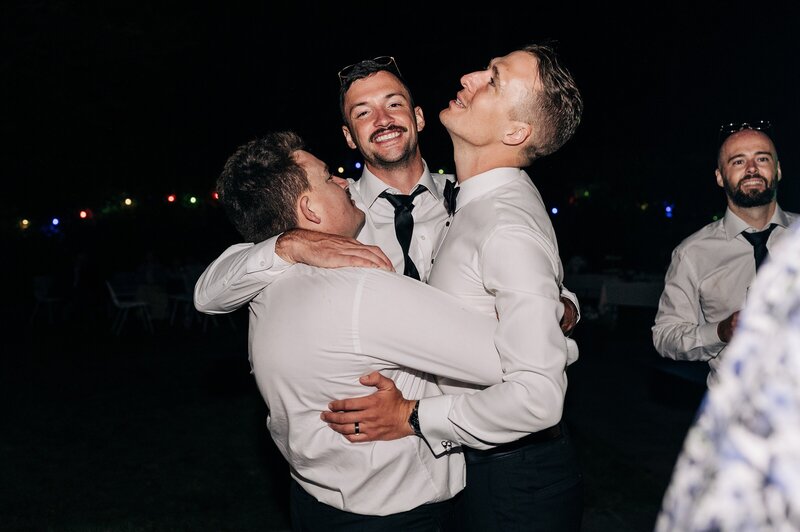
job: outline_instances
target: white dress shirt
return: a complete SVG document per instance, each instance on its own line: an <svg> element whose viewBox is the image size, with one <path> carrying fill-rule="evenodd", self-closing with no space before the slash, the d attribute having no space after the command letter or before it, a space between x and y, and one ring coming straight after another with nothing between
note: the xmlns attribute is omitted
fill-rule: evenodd
<svg viewBox="0 0 800 532"><path fill-rule="evenodd" d="M232 245L206 269L195 285L194 302L199 311L210 314L228 313L245 304L286 269L290 265L274 253L277 236L257 244L247 243ZM396 235L394 223L394 209L388 201L377 196L387 190L392 193L401 193L386 184L365 168L360 180L349 179L351 196L357 207L365 212L365 224L357 238L362 243L379 246L392 262L396 271L404 272L404 257ZM448 215L444 206L442 193L446 180L452 180L454 176L447 174L431 174L425 162L425 168L418 184L426 187L428 191L415 197L413 210L414 226L409 252L422 281L426 280L430 270L433 252L439 244Z"/></svg>
<svg viewBox="0 0 800 532"><path fill-rule="evenodd" d="M663 500L655 528L656 532L678 532L708 530L733 531L800 531L800 321L797 316L800 304L800 222L794 222L774 244L770 259L759 269L741 314L737 332L726 351L719 369L717 384L710 387L685 440Z"/></svg>
<svg viewBox="0 0 800 532"><path fill-rule="evenodd" d="M291 265L275 254L277 236L256 244L246 243L232 245L210 264L196 282L194 293L194 304L198 311L209 314L218 314L231 312L243 306ZM427 280L431 268L433 253L438 248L445 233L445 227L448 217L443 201L443 192L446 181L455 179L451 174L431 174L426 163L418 184L426 187L428 191L415 197L413 210L414 226L409 255L413 260L423 282ZM348 179L351 196L357 207L365 212L365 224L357 238L361 243L379 246L391 261L396 271L404 272L404 257L396 235L394 224L394 209L387 200L377 196L384 191L398 193L365 168L360 180ZM580 320L580 309L577 296L562 286L561 295L574 303Z"/></svg>
<svg viewBox="0 0 800 532"><path fill-rule="evenodd" d="M319 418L331 400L366 395L358 377L376 370L393 379L406 398L418 398L441 394L431 373L479 384L499 383L502 376L492 340L497 323L495 316L476 313L461 301L434 288L400 274L365 268L321 269L299 264L289 270L250 302L250 354L256 381L269 409L268 426L274 442L290 465L291 476L309 493L325 504L350 512L368 515L385 515L409 510L419 505L451 498L465 486L465 466L462 453L452 453L436 459L422 438L412 437L397 440L352 444Z"/></svg>
<svg viewBox="0 0 800 532"><path fill-rule="evenodd" d="M422 432L436 453L446 451L454 441L479 449L492 447L556 425L561 419L567 384L566 370L570 356L577 357L577 345L564 335L558 325L564 309L558 297L563 274L554 230L540 195L526 172L517 168L498 168L470 178L460 185L456 211L435 261L428 283L456 297L488 317L498 316L499 321L494 340L502 365L504 383L472 393L481 388L441 378L439 382L445 395L420 401L419 416Z"/></svg>
<svg viewBox="0 0 800 532"><path fill-rule="evenodd" d="M717 325L744 306L747 292L755 276L755 265L752 245L740 234L744 231L752 232L762 228L753 228L727 208L724 218L707 225L686 238L673 250L652 332L654 347L661 356L675 360L708 361L710 369L708 380L713 383L720 360L716 358L727 344L719 339ZM777 242L797 215L786 212L777 206L770 223L777 224L768 238L768 250Z"/></svg>

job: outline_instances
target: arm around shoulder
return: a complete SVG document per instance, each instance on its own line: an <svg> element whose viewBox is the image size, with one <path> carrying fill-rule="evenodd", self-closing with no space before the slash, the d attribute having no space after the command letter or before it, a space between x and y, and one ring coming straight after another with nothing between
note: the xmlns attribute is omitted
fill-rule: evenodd
<svg viewBox="0 0 800 532"><path fill-rule="evenodd" d="M196 282L194 292L194 302L196 310L208 314L220 314L234 311L246 304L291 265L275 254L275 243L277 236L257 244L245 243L232 245L210 264Z"/></svg>

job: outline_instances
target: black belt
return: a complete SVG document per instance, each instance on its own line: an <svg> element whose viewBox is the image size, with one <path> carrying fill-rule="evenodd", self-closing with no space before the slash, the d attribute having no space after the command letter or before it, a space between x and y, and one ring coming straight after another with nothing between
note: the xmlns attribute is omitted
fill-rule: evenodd
<svg viewBox="0 0 800 532"><path fill-rule="evenodd" d="M515 441L500 445L491 449L482 450L478 450L467 447L463 447L465 460L468 464L486 461L513 453L532 444L537 444L552 441L558 438L563 434L560 423L549 428L530 434Z"/></svg>

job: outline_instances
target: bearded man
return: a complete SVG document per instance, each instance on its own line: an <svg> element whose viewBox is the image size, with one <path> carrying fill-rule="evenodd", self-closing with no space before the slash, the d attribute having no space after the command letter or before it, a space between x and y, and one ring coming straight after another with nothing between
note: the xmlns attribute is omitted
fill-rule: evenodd
<svg viewBox="0 0 800 532"><path fill-rule="evenodd" d="M724 217L705 226L685 239L673 250L652 332L654 347L662 357L678 360L707 361L709 365L708 384L715 382L721 354L734 335L740 310L745 303L747 292L756 275L756 270L767 257L769 252L798 215L784 211L777 204L777 192L781 171L776 148L771 137L771 123L762 121L753 123L728 124L720 128L720 146L717 157L716 182L725 191L727 207Z"/></svg>

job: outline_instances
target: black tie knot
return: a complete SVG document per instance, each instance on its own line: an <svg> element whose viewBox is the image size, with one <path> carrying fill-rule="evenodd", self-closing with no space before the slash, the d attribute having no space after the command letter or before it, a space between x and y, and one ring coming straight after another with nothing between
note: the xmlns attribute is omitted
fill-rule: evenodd
<svg viewBox="0 0 800 532"><path fill-rule="evenodd" d="M410 244L413 233L414 222L411 213L414 207L413 202L414 197L415 197L428 189L424 185L419 185L410 195L392 194L387 191L383 192L378 196L385 199L395 208L394 218L396 235L404 256L404 274L418 280L420 279L418 271L409 255Z"/></svg>
<svg viewBox="0 0 800 532"><path fill-rule="evenodd" d="M393 194L387 191L382 192L379 196L388 200L395 209L406 209L409 211L413 210L413 199L421 193L428 189L423 185L419 185L410 195L397 194Z"/></svg>
<svg viewBox="0 0 800 532"><path fill-rule="evenodd" d="M777 224L772 223L767 229L762 231L749 233L747 232L741 232L742 236L753 246L756 269L758 269L768 254L767 244L770 234Z"/></svg>
<svg viewBox="0 0 800 532"><path fill-rule="evenodd" d="M456 187L453 181L448 180L445 185L444 194L443 192L444 200L444 204L447 210L448 214L452 215L455 212L457 203L456 202L460 187Z"/></svg>

